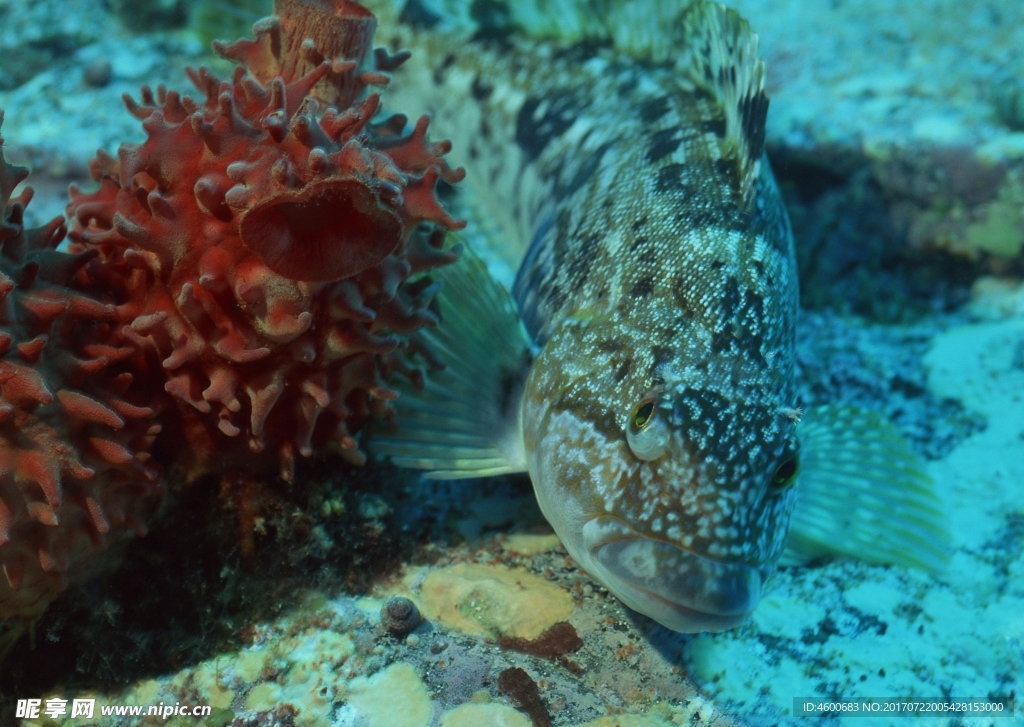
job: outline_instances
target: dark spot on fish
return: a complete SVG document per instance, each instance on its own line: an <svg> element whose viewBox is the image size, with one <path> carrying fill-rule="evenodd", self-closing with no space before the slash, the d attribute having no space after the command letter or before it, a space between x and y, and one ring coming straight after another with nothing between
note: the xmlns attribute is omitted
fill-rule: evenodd
<svg viewBox="0 0 1024 727"><path fill-rule="evenodd" d="M595 400L593 394L589 393L585 387L574 387L552 404L552 412L566 411L591 422L594 431L612 440L622 438L622 428L618 420L619 413L610 411ZM581 477L585 474L580 472Z"/></svg>
<svg viewBox="0 0 1024 727"><path fill-rule="evenodd" d="M634 221L631 225L632 231L636 232L647 223L648 219L647 215L645 215L639 219Z"/></svg>
<svg viewBox="0 0 1024 727"><path fill-rule="evenodd" d="M725 266L724 261L718 260L714 260L709 266L714 270L718 270Z"/></svg>
<svg viewBox="0 0 1024 727"><path fill-rule="evenodd" d="M655 188L657 192L662 193L686 189L682 179L686 169L685 165L678 163L671 163L661 168L658 173Z"/></svg>
<svg viewBox="0 0 1024 727"><path fill-rule="evenodd" d="M674 357L674 350L670 347L657 345L652 347L651 352L653 359L653 365L655 369L659 368L665 364L670 362Z"/></svg>
<svg viewBox="0 0 1024 727"><path fill-rule="evenodd" d="M715 167L718 174L726 179L731 188L738 190L740 181L739 166L735 157L731 155L720 158L715 161Z"/></svg>
<svg viewBox="0 0 1024 727"><path fill-rule="evenodd" d="M550 285L545 292L546 294L540 304L539 308L543 311L543 318L550 321L554 316L554 314L562 309L567 299L567 292L557 285Z"/></svg>
<svg viewBox="0 0 1024 727"><path fill-rule="evenodd" d="M676 307L692 316L691 302L688 296L687 283L683 273L679 273L673 278L671 289Z"/></svg>
<svg viewBox="0 0 1024 727"><path fill-rule="evenodd" d="M657 251L655 246L651 245L644 248L642 252L638 254L636 260L639 266L649 266L656 262L657 258Z"/></svg>
<svg viewBox="0 0 1024 727"><path fill-rule="evenodd" d="M595 347L599 352L608 354L621 350L622 346L618 341L612 340L606 340L602 339L595 344Z"/></svg>
<svg viewBox="0 0 1024 727"><path fill-rule="evenodd" d="M469 148L469 157L472 159L477 159L479 156L479 151L475 144L471 144Z"/></svg>
<svg viewBox="0 0 1024 727"><path fill-rule="evenodd" d="M735 73L735 69L732 65L728 67L723 67L719 69L717 78L719 86L734 85ZM730 70L731 72L731 76L734 81L730 81Z"/></svg>
<svg viewBox="0 0 1024 727"><path fill-rule="evenodd" d="M600 146L596 151L590 153L580 165L571 179L561 184L556 184L554 191L555 197L563 199L573 194L593 176L607 150L613 146L614 141L609 141ZM614 200L609 197L604 200L603 205L606 209L614 204ZM588 152L580 152L586 154Z"/></svg>
<svg viewBox="0 0 1024 727"><path fill-rule="evenodd" d="M732 350L760 363L764 362L761 348L762 338L760 334L764 315L764 298L748 288L742 290L737 279L731 275L725 285L725 292L720 302L719 311L719 326L712 336L712 352L719 353Z"/></svg>
<svg viewBox="0 0 1024 727"><path fill-rule="evenodd" d="M479 101L487 100L493 91L493 86L482 83L479 76L478 76L473 79L471 86L471 94L473 98Z"/></svg>
<svg viewBox="0 0 1024 727"><path fill-rule="evenodd" d="M562 135L576 120L577 114L576 101L567 95L556 96L546 99L529 97L523 104L517 117L515 141L523 150L528 161L532 161L538 157L552 140ZM546 103L546 110L541 117L537 119L537 111Z"/></svg>
<svg viewBox="0 0 1024 727"><path fill-rule="evenodd" d="M590 271L595 255L599 250L599 236L592 235L581 242L578 252L560 263L560 267L565 276L568 295L573 295L579 291L589 278Z"/></svg>
<svg viewBox="0 0 1024 727"><path fill-rule="evenodd" d="M650 238L641 236L636 238L631 245L629 251L632 253L637 251L640 247L645 245L650 242Z"/></svg>
<svg viewBox="0 0 1024 727"><path fill-rule="evenodd" d="M715 228L746 234L761 234L764 221L763 216L752 216L738 194L728 195L715 205L703 205L695 209L684 204L679 206L678 210L671 218L682 230L697 230ZM699 186L681 185L677 193L683 200L722 196L712 185L704 184Z"/></svg>
<svg viewBox="0 0 1024 727"><path fill-rule="evenodd" d="M442 19L442 17L428 9L421 0L408 0L405 4L399 16L399 22L418 28L429 29L437 25Z"/></svg>
<svg viewBox="0 0 1024 727"><path fill-rule="evenodd" d="M751 162L759 160L763 154L765 138L766 120L769 103L769 99L762 90L754 95L746 95L740 100L739 109L743 134L749 149Z"/></svg>
<svg viewBox="0 0 1024 727"><path fill-rule="evenodd" d="M765 278L765 267L761 261L753 261L753 267L757 276L760 278Z"/></svg>
<svg viewBox="0 0 1024 727"><path fill-rule="evenodd" d="M709 103L717 104L716 96L707 88L698 86L689 94L694 103L702 101ZM710 80L710 69L708 69L708 80Z"/></svg>
<svg viewBox="0 0 1024 727"><path fill-rule="evenodd" d="M670 108L670 101L668 96L664 96L648 100L642 103L639 110L639 116L642 122L650 124L658 120L666 114Z"/></svg>
<svg viewBox="0 0 1024 727"><path fill-rule="evenodd" d="M566 226L567 216L560 213L556 225L556 233L550 245L550 249L553 257L553 266L556 271L564 265L567 256L572 252L571 237L565 228Z"/></svg>
<svg viewBox="0 0 1024 727"><path fill-rule="evenodd" d="M454 54L449 54L444 58L442 62L435 70L433 74L433 80L436 85L442 85L444 82L446 72L456 63L456 58Z"/></svg>
<svg viewBox="0 0 1024 727"><path fill-rule="evenodd" d="M730 402L716 391L705 389L696 389L688 387L676 397L673 403L673 417L682 428L683 440L698 445L702 443L713 446L725 436L726 419L722 416L730 409ZM703 448L705 456L708 448Z"/></svg>
<svg viewBox="0 0 1024 727"><path fill-rule="evenodd" d="M482 138L487 139L491 139L491 130L490 123L487 117L483 116L480 123L480 134Z"/></svg>
<svg viewBox="0 0 1024 727"><path fill-rule="evenodd" d="M618 383L624 380L629 374L633 367L633 359L630 357L622 361L616 369L613 375L615 382Z"/></svg>
<svg viewBox="0 0 1024 727"><path fill-rule="evenodd" d="M474 39L485 40L505 40L514 27L509 6L501 0L472 0L470 7L470 18L479 25L479 29L474 35Z"/></svg>
<svg viewBox="0 0 1024 727"><path fill-rule="evenodd" d="M613 41L609 40L601 42L592 40L588 40L567 46L557 46L553 49L552 58L565 62L566 65L579 65L593 58L605 47L610 47Z"/></svg>
<svg viewBox="0 0 1024 727"><path fill-rule="evenodd" d="M734 276L730 276L725 283L725 291L719 302L718 324L712 336L712 352L717 354L725 352L732 347L735 337L735 331L732 324L738 312L740 301L739 287L738 282Z"/></svg>
<svg viewBox="0 0 1024 727"><path fill-rule="evenodd" d="M648 275L635 282L631 288L629 293L632 297L636 297L640 298L650 296L654 289L654 280L653 276Z"/></svg>
<svg viewBox="0 0 1024 727"><path fill-rule="evenodd" d="M739 284L735 276L730 276L727 280L724 287L725 291L720 302L720 311L722 320L727 321L733 317L738 312L740 300Z"/></svg>
<svg viewBox="0 0 1024 727"><path fill-rule="evenodd" d="M678 126L673 128L661 130L653 134L651 138L651 142L648 148L646 157L649 162L655 163L676 151L683 140L682 131Z"/></svg>
<svg viewBox="0 0 1024 727"><path fill-rule="evenodd" d="M705 121L699 126L702 133L712 133L719 138L723 138L726 134L726 122L724 117L721 117Z"/></svg>

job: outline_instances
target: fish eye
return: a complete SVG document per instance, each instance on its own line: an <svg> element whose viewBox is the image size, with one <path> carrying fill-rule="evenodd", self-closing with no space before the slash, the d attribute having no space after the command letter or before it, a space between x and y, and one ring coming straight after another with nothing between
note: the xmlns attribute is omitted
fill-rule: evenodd
<svg viewBox="0 0 1024 727"><path fill-rule="evenodd" d="M799 469L798 459L795 455L791 455L778 465L772 477L772 487L778 490L782 490L792 485L798 473Z"/></svg>
<svg viewBox="0 0 1024 727"><path fill-rule="evenodd" d="M634 408L632 416L632 424L635 429L640 430L647 426L653 417L655 405L655 401L652 397L641 402Z"/></svg>
<svg viewBox="0 0 1024 727"><path fill-rule="evenodd" d="M633 407L626 428L626 435L627 443L635 456L641 460L650 461L657 459L664 454L668 439L666 425L657 415L656 409L657 401L656 397L648 396Z"/></svg>

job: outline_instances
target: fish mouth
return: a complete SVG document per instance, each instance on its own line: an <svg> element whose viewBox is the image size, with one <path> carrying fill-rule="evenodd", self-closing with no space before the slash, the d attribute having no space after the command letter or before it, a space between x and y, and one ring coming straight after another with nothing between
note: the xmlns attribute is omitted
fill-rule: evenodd
<svg viewBox="0 0 1024 727"><path fill-rule="evenodd" d="M594 543L588 550L611 590L630 607L652 618L672 630L688 633L724 631L739 626L758 604L764 583L774 568L772 564L757 566L746 563L717 561L686 550L667 542L650 538L632 532L630 537Z"/></svg>

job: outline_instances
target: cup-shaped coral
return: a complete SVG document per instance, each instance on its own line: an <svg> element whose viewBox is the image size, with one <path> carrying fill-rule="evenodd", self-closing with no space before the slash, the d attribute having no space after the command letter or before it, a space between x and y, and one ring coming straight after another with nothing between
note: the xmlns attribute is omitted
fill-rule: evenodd
<svg viewBox="0 0 1024 727"><path fill-rule="evenodd" d="M426 116L408 131L405 117L377 118L379 96L368 87L387 83L386 72L408 56L369 51L376 20L364 8L346 0L279 1L278 15L255 24L256 39L214 45L222 55L242 61L229 82L202 68L188 73L204 99L143 87L141 103L126 99L129 111L142 121L148 137L143 145L123 144L116 159L100 153L90 168L100 188L89 194L73 188L69 207L76 250L100 250L100 257L87 264L82 276L110 292L110 301L131 319L124 334L146 352L150 365L144 375L179 401L191 470L259 469L272 457L290 479L296 456L333 444L355 461L363 459L352 433L372 414L382 414L395 394L384 384L390 371L407 368L406 350L424 348L416 329L438 323L430 304L437 287L417 274L453 260L458 252L442 250L443 230L460 225L440 205L434 188L439 179L456 183L464 174L443 162L448 143L428 144ZM305 32L324 27L333 31L303 38ZM437 234L416 232L421 223Z"/></svg>
<svg viewBox="0 0 1024 727"><path fill-rule="evenodd" d="M59 217L41 228L25 230L22 215L33 194L28 187L12 202L13 190L29 171L6 163L0 141L0 430L0 619L35 619L66 585L86 579L100 562L97 556L132 534L142 534L162 495L158 469L149 459L149 449L159 429L150 402L128 393L134 377L123 367L135 349L122 345L120 312L115 308L70 287L75 272L96 256L95 251L72 255L55 251L67 231Z"/></svg>

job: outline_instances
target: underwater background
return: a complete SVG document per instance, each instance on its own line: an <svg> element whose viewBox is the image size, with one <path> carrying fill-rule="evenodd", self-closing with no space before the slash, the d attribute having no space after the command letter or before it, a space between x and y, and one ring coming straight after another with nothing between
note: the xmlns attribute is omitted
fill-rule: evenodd
<svg viewBox="0 0 1024 727"><path fill-rule="evenodd" d="M770 101L766 147L795 228L801 287L797 386L804 406L839 402L873 409L896 425L926 463L950 523L952 558L939 574L842 558L778 569L752 617L740 628L720 634L680 635L630 611L574 564L544 521L525 476L434 483L375 458L362 468L327 456L299 463L293 485L210 477L184 488L169 487L163 514L125 550L123 562L58 599L0 662L0 724L330 725L379 727L769 725L805 724L794 702L876 699L1019 702L1024 676L1024 64L1024 7L1015 2L933 0L907 4L861 1L738 0L731 3L759 33ZM206 64L228 77L232 65L209 51L211 39L239 37L272 8L267 2L0 0L0 104L7 161L32 167L28 223L36 226L63 212L69 183L86 184L91 156L145 136L119 98L144 83L189 89L184 67ZM209 717L16 718L17 700L92 697L108 705L210 704ZM814 724L1024 725L1024 711L1001 716L821 716ZM404 4L366 3L379 17L378 43L387 43L389 23L423 21L446 4L414 0ZM411 622L395 596L411 598L424 620Z"/></svg>

